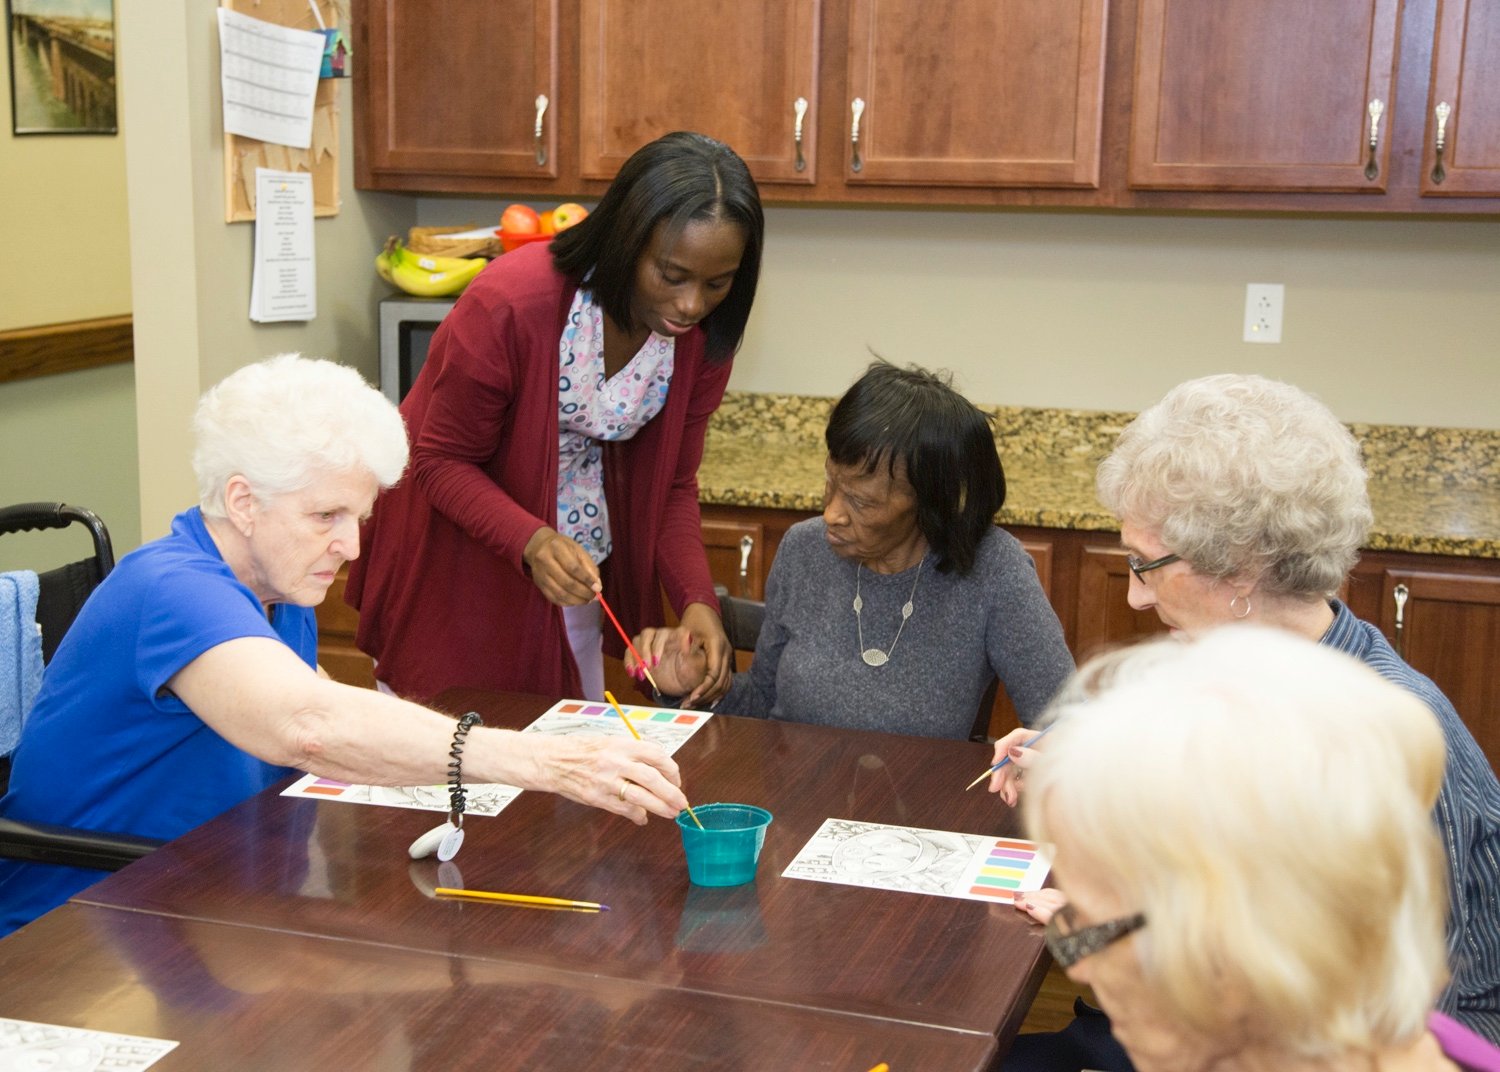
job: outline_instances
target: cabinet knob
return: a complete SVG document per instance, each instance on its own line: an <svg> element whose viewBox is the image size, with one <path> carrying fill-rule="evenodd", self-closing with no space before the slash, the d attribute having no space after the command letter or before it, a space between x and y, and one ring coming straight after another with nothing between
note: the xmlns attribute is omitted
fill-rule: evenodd
<svg viewBox="0 0 1500 1072"><path fill-rule="evenodd" d="M799 96L794 102L794 123L795 171L800 172L805 171L805 160L803 150L803 125L808 106L807 99Z"/></svg>
<svg viewBox="0 0 1500 1072"><path fill-rule="evenodd" d="M1385 109L1385 103L1378 99L1372 99L1368 105L1369 127L1368 145L1369 149L1369 157L1364 173L1366 178L1372 181L1377 178L1379 171L1377 160L1377 153L1379 142L1379 125Z"/></svg>
<svg viewBox="0 0 1500 1072"><path fill-rule="evenodd" d="M1436 184L1440 184L1446 179L1446 173L1443 162L1446 137L1446 125L1451 113L1451 106L1445 101L1439 103L1434 110L1436 122L1435 145L1435 162L1431 175L1432 181Z"/></svg>
<svg viewBox="0 0 1500 1072"><path fill-rule="evenodd" d="M544 126L544 117L550 101L546 95L539 94L536 98L535 103L536 112L534 128L535 146L535 157L537 166L544 166L547 161L547 154L543 138Z"/></svg>
<svg viewBox="0 0 1500 1072"><path fill-rule="evenodd" d="M1393 593L1395 608L1394 639L1394 646L1397 654L1404 659L1404 609L1410 593L1407 584L1401 583L1395 586Z"/></svg>
<svg viewBox="0 0 1500 1072"><path fill-rule="evenodd" d="M851 169L856 173L862 171L862 161L859 147L861 118L865 109L865 103L862 98L856 97L851 104L852 117L851 134L851 146L852 152Z"/></svg>
<svg viewBox="0 0 1500 1072"><path fill-rule="evenodd" d="M755 542L753 537L747 534L741 537L740 542L739 587L741 596L746 597L750 596L748 576L748 569L750 558L754 548Z"/></svg>

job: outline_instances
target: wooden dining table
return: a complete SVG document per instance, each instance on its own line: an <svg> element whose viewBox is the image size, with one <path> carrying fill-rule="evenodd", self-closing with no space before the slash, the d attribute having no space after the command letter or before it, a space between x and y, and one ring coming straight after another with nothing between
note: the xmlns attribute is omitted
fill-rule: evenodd
<svg viewBox="0 0 1500 1072"><path fill-rule="evenodd" d="M462 853L449 864L407 858L407 844L439 820L432 812L283 797L273 788L77 895L68 906L0 943L0 967L26 943L59 942L102 978L140 959L177 957L234 994L253 994L243 1015L330 1016L356 1005L370 1029L339 1036L370 1055L395 1032L450 1055L469 1042L504 1058L485 1067L565 1068L564 1057L587 1053L591 1068L866 1069L883 1060L895 1071L985 1070L1008 1046L1049 965L1039 927L1005 904L784 878L782 872L826 818L837 818L984 835L1017 835L1016 814L982 789L963 789L991 758L985 745L716 715L675 753L693 804L723 801L758 804L774 814L753 884L710 889L690 884L676 825L655 818L645 827L546 793L526 792L496 816L470 816ZM544 696L452 690L439 703L455 713L475 709L489 726L523 728L552 705ZM576 913L436 898L438 885L567 897L610 904L608 912ZM7 984L0 983L0 1015L20 1016ZM424 1061L382 1064L372 1057L359 1068L441 1067ZM243 979L224 969L244 959ZM213 957L185 953L208 943ZM215 1032L211 1016L192 1033Z"/></svg>

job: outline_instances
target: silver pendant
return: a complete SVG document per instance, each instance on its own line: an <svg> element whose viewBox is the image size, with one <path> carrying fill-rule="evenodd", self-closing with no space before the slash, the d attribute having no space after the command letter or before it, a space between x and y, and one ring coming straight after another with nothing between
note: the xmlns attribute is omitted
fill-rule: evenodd
<svg viewBox="0 0 1500 1072"><path fill-rule="evenodd" d="M888 661L888 657L887 653L874 648L870 648L862 651L862 658L865 663L872 667L878 667L883 665Z"/></svg>

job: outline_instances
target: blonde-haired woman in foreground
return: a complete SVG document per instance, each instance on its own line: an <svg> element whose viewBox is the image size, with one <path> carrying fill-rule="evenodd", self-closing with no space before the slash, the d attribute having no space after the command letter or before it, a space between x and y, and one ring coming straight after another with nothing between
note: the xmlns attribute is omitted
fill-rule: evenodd
<svg viewBox="0 0 1500 1072"><path fill-rule="evenodd" d="M1185 642L1159 641L1094 660L1053 709L1059 724L1027 769L1024 809L1031 836L1056 845L1054 878L1068 898L1047 925L1048 947L1073 980L1092 987L1135 1066L1143 1072L1411 1072L1500 1069L1500 1049L1433 1009L1448 976L1444 943L1445 862L1431 813L1444 775L1443 733L1427 705L1350 657L1279 631L1243 626L1209 631Z"/></svg>

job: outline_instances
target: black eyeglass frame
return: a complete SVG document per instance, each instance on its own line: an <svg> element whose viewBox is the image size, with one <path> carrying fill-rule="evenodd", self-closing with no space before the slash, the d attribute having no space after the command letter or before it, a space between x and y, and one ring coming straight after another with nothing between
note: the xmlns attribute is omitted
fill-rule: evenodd
<svg viewBox="0 0 1500 1072"><path fill-rule="evenodd" d="M1181 560L1181 556L1176 553L1170 553L1149 562L1142 562L1137 555L1128 555L1126 559L1128 567L1139 581L1145 583L1144 574Z"/></svg>
<svg viewBox="0 0 1500 1072"><path fill-rule="evenodd" d="M1061 968L1066 969L1144 927L1148 921L1143 913L1136 913L1065 933L1062 929L1063 924L1072 914L1065 909L1054 914L1045 926L1044 941L1056 964Z"/></svg>

